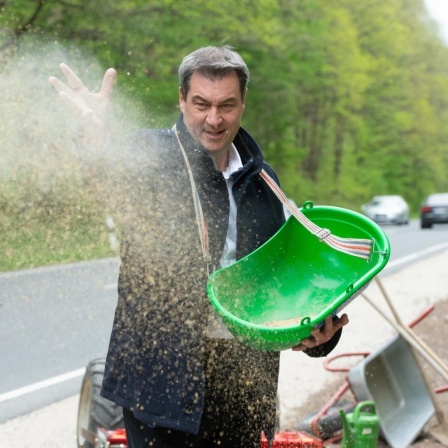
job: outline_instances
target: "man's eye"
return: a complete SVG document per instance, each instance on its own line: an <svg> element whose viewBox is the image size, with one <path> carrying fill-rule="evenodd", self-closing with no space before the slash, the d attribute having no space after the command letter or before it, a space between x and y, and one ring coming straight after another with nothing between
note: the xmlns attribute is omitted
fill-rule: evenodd
<svg viewBox="0 0 448 448"><path fill-rule="evenodd" d="M232 110L233 110L234 107L233 104L225 104L224 105L223 104L221 108L224 112L228 112Z"/></svg>
<svg viewBox="0 0 448 448"><path fill-rule="evenodd" d="M208 106L204 103L196 103L196 107L200 109L204 109Z"/></svg>

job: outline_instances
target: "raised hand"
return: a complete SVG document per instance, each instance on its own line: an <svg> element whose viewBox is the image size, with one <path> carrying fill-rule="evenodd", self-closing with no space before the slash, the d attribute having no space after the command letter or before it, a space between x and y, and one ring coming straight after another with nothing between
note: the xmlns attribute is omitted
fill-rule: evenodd
<svg viewBox="0 0 448 448"><path fill-rule="evenodd" d="M67 65L62 63L60 67L67 81L68 86L55 77L51 76L49 81L59 93L59 96L80 115L83 132L82 138L87 145L94 148L104 145L106 138L106 132L111 96L116 79L116 73L113 68L109 68L104 75L101 89L99 93L94 93L89 91L78 77Z"/></svg>

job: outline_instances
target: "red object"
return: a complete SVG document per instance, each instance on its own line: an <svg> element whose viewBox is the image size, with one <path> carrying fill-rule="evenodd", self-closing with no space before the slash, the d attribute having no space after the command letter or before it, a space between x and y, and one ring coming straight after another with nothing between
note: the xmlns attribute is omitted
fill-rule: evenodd
<svg viewBox="0 0 448 448"><path fill-rule="evenodd" d="M313 448L323 448L322 442L314 437L304 432L284 432L275 434L274 442L271 448L306 448L304 447ZM127 447L126 435L124 429L119 429L114 431L108 431L107 435L108 439L107 439L110 448L118 447L123 448ZM268 448L268 442L264 434L262 432L261 441L261 448Z"/></svg>
<svg viewBox="0 0 448 448"><path fill-rule="evenodd" d="M108 445L106 445L110 448L126 448L127 446L127 441L126 436L125 429L118 429L116 430L107 432L107 439Z"/></svg>
<svg viewBox="0 0 448 448"><path fill-rule="evenodd" d="M318 439L304 432L284 432L280 433L275 433L275 437L271 448L300 448L304 447L313 448L323 448L322 442ZM268 448L268 442L264 434L262 432L261 441L261 448Z"/></svg>
<svg viewBox="0 0 448 448"><path fill-rule="evenodd" d="M448 390L448 383L447 385L441 386L434 389L434 390L436 393L440 393L447 392Z"/></svg>

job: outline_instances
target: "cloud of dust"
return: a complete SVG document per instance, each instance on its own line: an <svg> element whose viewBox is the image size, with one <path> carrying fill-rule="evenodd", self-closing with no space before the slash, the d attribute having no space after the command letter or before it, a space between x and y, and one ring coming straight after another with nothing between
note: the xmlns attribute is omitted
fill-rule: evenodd
<svg viewBox="0 0 448 448"><path fill-rule="evenodd" d="M93 219L92 226L102 227L107 216L114 213L113 204L106 203L112 196L96 194L104 190L99 179L95 179L95 172L86 171L86 161L80 159L80 142L81 124L79 114L60 99L58 93L49 82L49 76L54 76L67 83L59 66L62 61L71 67L90 91L96 92L100 90L105 70L91 55L76 48L66 48L57 43L27 42L14 49L0 53L0 201L3 217L0 228L26 227L29 234L33 235L36 217L61 221L66 220L65 226L70 232L76 224L72 218L84 219L84 225L89 226L88 221ZM124 96L116 85L111 106L111 118L115 139L122 139L134 129L142 127L129 99ZM112 145L107 150L108 167L112 166L119 147ZM81 208L79 216L73 215ZM35 263L30 260L29 267ZM7 251L16 250L6 247Z"/></svg>
<svg viewBox="0 0 448 448"><path fill-rule="evenodd" d="M54 44L29 44L14 53L0 68L0 134L2 138L0 157L0 175L2 181L14 178L24 168L34 173L40 187L44 188L57 178L73 170L79 144L80 122L78 115L59 99L58 94L48 81L49 76L55 76L65 83L65 78L58 66L62 62L68 63L90 91L99 91L105 70L98 63L94 58L76 49L66 49L54 42ZM139 127L128 101L125 115L118 88L114 95L113 113L115 114L114 129L116 135L124 135L133 127Z"/></svg>
<svg viewBox="0 0 448 448"><path fill-rule="evenodd" d="M200 248L197 228L186 228L185 212L181 219L173 213L170 199L178 180L166 175L163 181L150 176L150 165L138 166L138 174L124 172L129 168L123 165L123 154L133 133L144 128L140 112L133 109L132 101L121 92L118 85L114 88L111 104L110 140L102 151L88 150L80 137L82 128L79 114L59 98L58 93L49 82L49 76L54 76L67 84L59 66L62 61L72 69L91 92L99 92L106 68L100 66L94 57L76 48L65 48L55 42L23 45L20 50L11 55L0 69L0 146L0 201L6 211L15 221L12 226L22 225L26 215L47 213L50 226L63 219L64 211L78 207L86 225L90 219L96 220L92 225L103 225L105 233L107 218L112 215L119 232L127 219L128 257L141 264L156 263L151 269L166 265L167 254L178 253L177 258L191 265L191 246ZM187 204L191 198L190 189L181 192ZM151 148L141 147L147 154L145 160L151 160ZM95 201L85 206L92 196ZM186 207L194 216L194 208ZM166 282L170 282L170 275L166 274ZM67 232L74 228L70 223ZM35 232L30 224L31 235ZM202 292L206 286L201 284Z"/></svg>

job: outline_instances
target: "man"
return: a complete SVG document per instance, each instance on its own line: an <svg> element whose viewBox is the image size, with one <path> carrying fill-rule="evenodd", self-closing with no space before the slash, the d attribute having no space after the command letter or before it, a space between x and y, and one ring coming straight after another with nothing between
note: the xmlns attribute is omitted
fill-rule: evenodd
<svg viewBox="0 0 448 448"><path fill-rule="evenodd" d="M127 437L130 448L155 447L259 447L261 431L273 440L280 353L254 350L234 339L213 312L206 296L205 288L208 272L231 263L253 251L265 242L283 225L285 218L282 205L259 174L262 167L277 181L275 173L264 161L259 145L240 125L245 106L249 72L241 56L228 46L200 48L184 58L179 68L179 100L181 115L172 130L145 130L138 133L123 151L120 164L121 210L123 218L119 296L107 359L102 395L123 407ZM69 86L52 77L50 81L65 99L87 117L84 137L90 146L109 146L103 133L109 100L115 80L115 70L106 71L101 92L96 95L89 92L67 66L61 65ZM344 315L340 318L327 319L323 328L314 330L312 336L294 349L304 351L311 356L324 356L334 348L348 319Z"/></svg>

